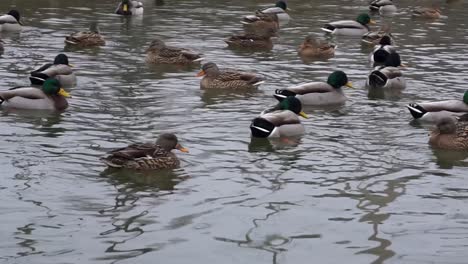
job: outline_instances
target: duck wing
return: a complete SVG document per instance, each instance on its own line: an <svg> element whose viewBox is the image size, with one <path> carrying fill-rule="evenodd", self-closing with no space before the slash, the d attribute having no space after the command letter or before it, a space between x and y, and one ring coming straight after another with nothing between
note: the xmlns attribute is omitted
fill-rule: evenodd
<svg viewBox="0 0 468 264"><path fill-rule="evenodd" d="M221 73L218 78L222 81L226 82L233 81L241 80L245 81L250 84L254 84L263 81L263 78L260 77L254 74L250 73L241 72L233 71L228 70Z"/></svg>
<svg viewBox="0 0 468 264"><path fill-rule="evenodd" d="M107 165L114 167L121 167L126 163L138 159L147 157L152 158L164 157L168 155L168 152L159 146L153 143L137 143L116 150L110 151L108 156L102 159Z"/></svg>
<svg viewBox="0 0 468 264"><path fill-rule="evenodd" d="M364 26L358 22L357 21L349 20L340 20L342 21L337 21L329 23L324 26L325 29L334 30L334 29L349 28L353 28L362 29Z"/></svg>
<svg viewBox="0 0 468 264"><path fill-rule="evenodd" d="M0 25L3 24L16 24L19 22L12 16L7 14L5 15L0 16Z"/></svg>
<svg viewBox="0 0 468 264"><path fill-rule="evenodd" d="M309 82L311 83L307 83L291 87L289 87L285 89L279 89L275 91L275 96L280 97L284 97L296 95L302 95L312 93L324 93L331 92L335 90L333 87L328 84L324 82Z"/></svg>
<svg viewBox="0 0 468 264"><path fill-rule="evenodd" d="M6 101L15 97L20 97L28 99L43 99L47 97L42 90L32 87L17 87L10 90L2 91L0 91L0 100L2 101Z"/></svg>
<svg viewBox="0 0 468 264"><path fill-rule="evenodd" d="M278 111L269 112L264 114L259 117L268 121L275 126L279 126L289 124L299 124L300 120L298 116L293 112L289 110L276 110Z"/></svg>

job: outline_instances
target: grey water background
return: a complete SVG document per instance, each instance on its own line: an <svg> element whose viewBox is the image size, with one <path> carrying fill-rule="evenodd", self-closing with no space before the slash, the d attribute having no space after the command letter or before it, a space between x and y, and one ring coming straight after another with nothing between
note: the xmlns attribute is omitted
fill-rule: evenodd
<svg viewBox="0 0 468 264"><path fill-rule="evenodd" d="M468 87L467 36L467 3L463 1L437 1L446 17L435 21L412 20L410 9L418 5L430 5L433 1L409 0L396 1L400 12L392 19L373 18L380 24L390 22L402 59L409 66L404 71L409 86L400 95L369 95L363 84L370 67L367 61L368 47L361 46L359 39L342 37L332 39L338 46L335 58L305 64L297 57L296 48L307 34L323 36L319 29L326 21L353 18L362 11L367 11L367 1L310 1L288 0L293 20L283 28L272 51L247 52L227 49L222 39L240 30L240 18L259 7L272 4L268 1L167 0L162 7L155 1L144 0L145 12L142 18L123 18L112 14L118 1L50 0L1 0L0 9L4 13L14 6L22 12L25 26L21 34L2 34L6 52L0 57L2 89L27 84L29 71L51 60L62 51L68 55L78 77L78 86L71 89L70 107L61 115L1 110L0 176L1 218L0 263L306 263L466 263L468 242L467 179L468 154L432 150L427 143L431 126L414 124L404 106L410 102L459 98ZM304 82L324 80L335 69L344 70L357 88L344 91L350 100L339 109L305 109L311 119L303 120L307 133L299 139L265 141L251 140L248 126L253 117L275 101L270 95L277 89ZM199 50L207 60L217 62L220 66L256 72L266 77L267 81L258 91L240 93L203 91L199 89L198 67L148 66L144 61L145 48L156 36L173 45ZM153 141L161 132L175 132L191 153L176 153L182 161L181 169L156 173L107 172L99 159L108 150L138 141ZM85 28L96 19L108 44L98 49L64 50L64 36Z"/></svg>

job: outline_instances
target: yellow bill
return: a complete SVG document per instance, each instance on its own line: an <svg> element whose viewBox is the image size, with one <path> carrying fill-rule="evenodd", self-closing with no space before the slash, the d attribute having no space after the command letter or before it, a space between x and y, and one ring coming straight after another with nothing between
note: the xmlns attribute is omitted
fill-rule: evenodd
<svg viewBox="0 0 468 264"><path fill-rule="evenodd" d="M71 97L71 95L62 88L61 87L58 93L58 94L63 96L66 97Z"/></svg>
<svg viewBox="0 0 468 264"><path fill-rule="evenodd" d="M128 10L128 5L126 4L124 4L122 9L123 9L124 12L127 12Z"/></svg>
<svg viewBox="0 0 468 264"><path fill-rule="evenodd" d="M345 85L345 86L350 88L354 88L352 82L347 82Z"/></svg>
<svg viewBox="0 0 468 264"><path fill-rule="evenodd" d="M376 24L376 21L371 19L369 23L370 24Z"/></svg>
<svg viewBox="0 0 468 264"><path fill-rule="evenodd" d="M300 114L298 115L302 116L302 117L307 119L308 117L308 115L304 112L302 111L298 113Z"/></svg>
<svg viewBox="0 0 468 264"><path fill-rule="evenodd" d="M195 76L199 77L204 76L206 73L202 70Z"/></svg>

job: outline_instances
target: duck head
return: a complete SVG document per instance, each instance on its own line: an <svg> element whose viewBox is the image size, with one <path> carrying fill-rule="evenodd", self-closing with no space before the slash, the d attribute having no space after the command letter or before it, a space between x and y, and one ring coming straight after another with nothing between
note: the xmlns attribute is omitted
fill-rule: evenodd
<svg viewBox="0 0 468 264"><path fill-rule="evenodd" d="M289 110L295 113L296 114L301 116L305 118L308 118L307 114L305 114L302 110L302 105L301 101L294 96L287 96L286 98L282 98L278 104L273 108L276 110Z"/></svg>
<svg viewBox="0 0 468 264"><path fill-rule="evenodd" d="M20 20L20 13L16 10L11 10L6 14L13 16L18 22L19 24Z"/></svg>
<svg viewBox="0 0 468 264"><path fill-rule="evenodd" d="M361 15L360 13L356 19L356 21L363 25L374 24L376 23L372 20L371 20L370 16L366 13L362 13Z"/></svg>
<svg viewBox="0 0 468 264"><path fill-rule="evenodd" d="M275 6L280 8L284 10L288 9L287 8L287 5L285 1L280 1L282 0L278 1L277 1L275 5Z"/></svg>
<svg viewBox="0 0 468 264"><path fill-rule="evenodd" d="M63 64L64 65L73 66L69 64L69 60L67 55L63 54L59 54L55 57L53 65L54 64L55 65Z"/></svg>
<svg viewBox="0 0 468 264"><path fill-rule="evenodd" d="M56 79L54 78L50 78L46 80L45 80L43 85L42 88L43 92L47 95L51 95L50 96L54 95L58 95L66 97L71 97L69 93L64 90L61 86L60 82Z"/></svg>
<svg viewBox="0 0 468 264"><path fill-rule="evenodd" d="M212 62L209 62L204 64L203 63L201 71L197 74L198 77L203 76L215 76L219 74L219 69L216 64Z"/></svg>
<svg viewBox="0 0 468 264"><path fill-rule="evenodd" d="M443 117L445 118L441 118L437 123L437 128L435 132L441 134L451 134L455 133L457 128L455 122L453 118L449 117Z"/></svg>
<svg viewBox="0 0 468 264"><path fill-rule="evenodd" d="M391 36L385 35L380 39L379 44L383 46L388 45L392 45L392 41L390 37Z"/></svg>
<svg viewBox="0 0 468 264"><path fill-rule="evenodd" d="M149 47L148 47L147 51L152 50L158 51L166 47L165 43L161 40L160 39L156 39L151 42Z"/></svg>
<svg viewBox="0 0 468 264"><path fill-rule="evenodd" d="M164 149L169 152L170 151L173 149L176 149L182 152L188 153L188 149L183 147L178 143L178 139L175 134L169 133L164 133L159 136L156 142L156 144L163 148Z"/></svg>
<svg viewBox="0 0 468 264"><path fill-rule="evenodd" d="M336 71L329 75L329 76L327 80L327 83L336 89L338 89L344 86L351 88L353 88L352 83L348 81L347 74L342 71Z"/></svg>

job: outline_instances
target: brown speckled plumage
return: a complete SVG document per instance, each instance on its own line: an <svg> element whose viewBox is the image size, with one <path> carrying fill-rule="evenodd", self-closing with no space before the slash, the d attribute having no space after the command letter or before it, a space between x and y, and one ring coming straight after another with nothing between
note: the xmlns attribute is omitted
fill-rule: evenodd
<svg viewBox="0 0 468 264"><path fill-rule="evenodd" d="M194 63L198 62L201 58L200 54L197 53L191 50L176 47L166 46L164 42L158 39L153 40L146 52L147 52L146 61L147 63L162 64L187 64Z"/></svg>
<svg viewBox="0 0 468 264"><path fill-rule="evenodd" d="M413 16L416 17L430 19L437 19L441 17L441 10L437 8L421 7L413 10Z"/></svg>
<svg viewBox="0 0 468 264"><path fill-rule="evenodd" d="M437 127L431 134L429 141L430 144L434 147L442 149L455 150L468 150L468 118L466 114L459 121L455 123L454 119L447 117L442 119L437 123Z"/></svg>
<svg viewBox="0 0 468 264"><path fill-rule="evenodd" d="M77 32L73 33L69 36L66 37L65 42L66 44L83 47L97 46L101 46L105 45L105 41L103 37L100 35L98 27L96 23L92 23L90 27L90 31L82 32Z"/></svg>
<svg viewBox="0 0 468 264"><path fill-rule="evenodd" d="M220 71L216 65L216 64L210 62L203 65L201 73L204 74L204 78L201 80L200 85L202 89L256 89L261 83L263 79L255 74L249 73L239 72L230 70L226 71Z"/></svg>
<svg viewBox="0 0 468 264"><path fill-rule="evenodd" d="M335 45L332 45L324 41L321 41L316 39L311 36L307 36L304 41L299 47L298 52L299 56L304 57L330 57L334 56L335 49Z"/></svg>
<svg viewBox="0 0 468 264"><path fill-rule="evenodd" d="M229 47L238 48L246 48L259 49L263 48L266 49L270 49L273 47L273 43L270 37L265 37L253 35L249 35L247 34L245 35L236 35L232 36L225 40L224 40L228 45Z"/></svg>
<svg viewBox="0 0 468 264"><path fill-rule="evenodd" d="M254 16L245 17L243 21L242 20L245 33L249 35L253 35L261 37L269 37L276 36L279 30L278 18L276 14L272 14L268 13L269 14L261 14Z"/></svg>

